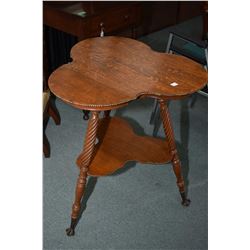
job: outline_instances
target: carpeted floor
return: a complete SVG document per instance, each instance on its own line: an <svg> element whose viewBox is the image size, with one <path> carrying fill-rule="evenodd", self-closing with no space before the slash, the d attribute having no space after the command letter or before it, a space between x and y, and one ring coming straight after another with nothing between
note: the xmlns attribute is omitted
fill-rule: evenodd
<svg viewBox="0 0 250 250"><path fill-rule="evenodd" d="M75 237L66 237L65 230L70 222L70 216L78 170L74 162L82 147L87 124L82 118L82 112L64 103L57 99L56 104L60 113L62 122L60 126L56 126L51 118L48 124L46 132L51 145L51 157L43 160L43 233L43 247L48 250L62 249L66 250L89 249L116 250L124 249L128 250L143 249L157 250L162 249L207 249L207 139L207 98L199 95L194 106L190 107L190 98L179 101L172 101L169 107L179 153L182 163L184 175L188 189L188 195L192 202L190 207L182 207L176 183L175 177L170 164L160 165L147 165L131 162L126 165L122 170L112 176L89 179L83 205L84 209L82 217L77 226ZM134 126L135 131L139 134L151 135L154 127L148 124L153 106L153 99L144 99L135 102L124 108L119 109L111 114L124 117ZM158 133L158 137L164 137L162 125ZM165 30L160 32L167 33Z"/></svg>

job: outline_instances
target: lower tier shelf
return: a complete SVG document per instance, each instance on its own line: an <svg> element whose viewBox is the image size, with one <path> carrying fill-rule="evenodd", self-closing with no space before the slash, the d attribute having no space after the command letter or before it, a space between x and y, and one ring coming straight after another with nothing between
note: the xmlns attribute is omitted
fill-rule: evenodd
<svg viewBox="0 0 250 250"><path fill-rule="evenodd" d="M167 141L149 136L137 136L128 122L123 119L116 117L108 117L100 120L97 134L98 142L95 147L95 149L91 163L89 167L88 175L95 176L103 176L111 174L124 166L127 161L136 161L141 163L162 164L171 161L171 156Z"/></svg>

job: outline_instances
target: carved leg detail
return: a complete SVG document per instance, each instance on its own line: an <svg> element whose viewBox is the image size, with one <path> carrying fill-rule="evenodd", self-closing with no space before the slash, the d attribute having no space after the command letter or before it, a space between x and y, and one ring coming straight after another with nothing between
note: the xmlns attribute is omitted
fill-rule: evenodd
<svg viewBox="0 0 250 250"><path fill-rule="evenodd" d="M71 215L72 219L77 219L80 209L81 198L82 198L85 188L86 181L87 177L87 173L88 169L84 167L83 166L80 170L80 173L77 182L75 194L75 199L74 203L72 207L72 213Z"/></svg>
<svg viewBox="0 0 250 250"><path fill-rule="evenodd" d="M74 235L74 231L77 221L81 206L81 200L83 196L85 188L87 177L88 167L91 161L94 149L96 137L97 130L98 126L99 112L93 112L90 120L88 126L85 138L84 147L84 148L82 152L78 157L76 162L78 166L80 169L80 173L77 182L75 194L75 199L74 203L72 207L71 222L70 228L66 229L67 234L68 236L72 236Z"/></svg>
<svg viewBox="0 0 250 250"><path fill-rule="evenodd" d="M179 189L181 195L182 201L182 205L187 206L189 206L190 202L190 201L186 196L185 190L185 186L181 171L181 166L176 147L173 130L170 119L167 106L166 101L162 100L159 100L161 117L162 118L163 126L167 141L168 141L172 156L172 164L173 168L177 181L177 185Z"/></svg>

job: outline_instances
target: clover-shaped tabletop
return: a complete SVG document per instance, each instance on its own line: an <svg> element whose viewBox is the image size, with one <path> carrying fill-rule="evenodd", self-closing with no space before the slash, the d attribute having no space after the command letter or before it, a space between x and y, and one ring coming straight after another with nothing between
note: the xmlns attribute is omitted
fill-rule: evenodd
<svg viewBox="0 0 250 250"><path fill-rule="evenodd" d="M207 73L201 65L193 61L182 56L163 53L153 51L150 47L143 43L133 39L121 37L108 36L86 39L76 44L71 50L71 57L73 61L60 67L52 73L49 79L49 86L51 91L59 98L77 108L89 110L106 110L116 108L125 105L131 101L144 96L148 96L156 98L171 99L180 98L195 92L205 86L207 82Z"/></svg>

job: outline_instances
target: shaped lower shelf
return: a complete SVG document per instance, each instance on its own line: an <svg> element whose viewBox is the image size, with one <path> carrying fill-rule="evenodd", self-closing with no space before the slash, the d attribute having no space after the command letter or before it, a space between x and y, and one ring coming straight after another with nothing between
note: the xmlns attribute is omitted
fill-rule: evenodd
<svg viewBox="0 0 250 250"><path fill-rule="evenodd" d="M128 122L123 119L116 117L108 117L100 120L100 123L98 127L97 137L99 141L95 148L95 151L89 168L88 175L95 176L103 176L111 174L124 166L127 161L136 161L142 163L162 164L171 161L171 156L167 141L165 140L155 138L148 136L137 136Z"/></svg>

